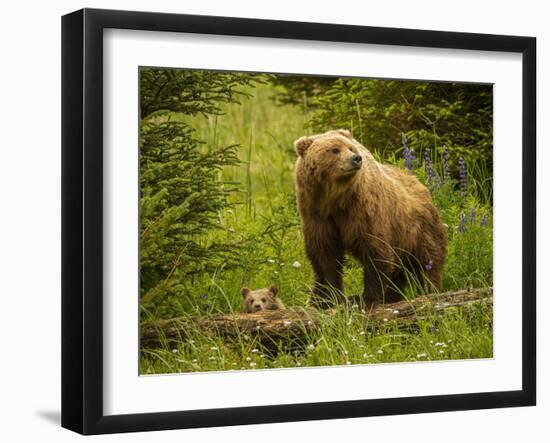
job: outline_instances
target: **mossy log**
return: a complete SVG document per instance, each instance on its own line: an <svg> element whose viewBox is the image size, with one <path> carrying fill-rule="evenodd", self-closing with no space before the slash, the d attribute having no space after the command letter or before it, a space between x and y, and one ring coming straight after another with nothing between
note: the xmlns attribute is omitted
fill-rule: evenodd
<svg viewBox="0 0 550 443"><path fill-rule="evenodd" d="M204 317L189 316L142 324L141 329L141 348L152 348L177 343L184 340L195 331L212 336L220 336L229 340L241 338L249 339L255 338L265 345L281 342L296 342L317 332L323 320L336 314L341 307L322 311L312 308L293 308L275 311L215 315ZM392 322L399 327L408 327L423 319L443 316L448 312L459 309L466 311L481 305L492 306L493 288L485 288L471 289L419 296L411 300L381 305L368 312L360 311L356 306L347 309L356 309L358 315L364 314L366 321L374 325L381 323Z"/></svg>

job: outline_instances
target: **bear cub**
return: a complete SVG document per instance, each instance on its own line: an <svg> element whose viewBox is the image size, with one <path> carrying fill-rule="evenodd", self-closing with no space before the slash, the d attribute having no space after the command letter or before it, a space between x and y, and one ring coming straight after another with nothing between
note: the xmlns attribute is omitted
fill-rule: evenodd
<svg viewBox="0 0 550 443"><path fill-rule="evenodd" d="M255 312L279 310L286 308L278 296L278 289L274 284L269 288L265 288L254 290L245 287L240 290L243 297L243 312L251 313Z"/></svg>

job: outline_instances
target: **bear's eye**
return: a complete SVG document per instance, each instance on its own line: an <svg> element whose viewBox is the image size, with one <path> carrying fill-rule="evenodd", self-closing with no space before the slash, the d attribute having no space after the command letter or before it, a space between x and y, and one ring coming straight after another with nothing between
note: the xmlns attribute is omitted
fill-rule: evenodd
<svg viewBox="0 0 550 443"><path fill-rule="evenodd" d="M262 302L265 303L266 302L266 298L262 298Z"/></svg>
<svg viewBox="0 0 550 443"><path fill-rule="evenodd" d="M334 148L330 151L334 154L336 154L340 153L340 149L338 148Z"/></svg>

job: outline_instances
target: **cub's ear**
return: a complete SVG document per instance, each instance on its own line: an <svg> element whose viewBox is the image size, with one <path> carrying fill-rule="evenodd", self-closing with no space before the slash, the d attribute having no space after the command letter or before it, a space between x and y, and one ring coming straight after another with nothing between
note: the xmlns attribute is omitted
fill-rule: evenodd
<svg viewBox="0 0 550 443"><path fill-rule="evenodd" d="M245 297L250 293L250 289L246 287L244 287L241 289L241 293L243 297Z"/></svg>
<svg viewBox="0 0 550 443"><path fill-rule="evenodd" d="M352 134L349 130L343 129L338 129L337 132L346 137L351 139L352 137L353 139Z"/></svg>
<svg viewBox="0 0 550 443"><path fill-rule="evenodd" d="M297 154L297 155L302 156L312 143L313 142L313 138L312 137L304 136L295 141L295 150Z"/></svg>
<svg viewBox="0 0 550 443"><path fill-rule="evenodd" d="M276 285L272 285L269 289L269 291L274 295L272 296L277 296L278 290L277 286Z"/></svg>

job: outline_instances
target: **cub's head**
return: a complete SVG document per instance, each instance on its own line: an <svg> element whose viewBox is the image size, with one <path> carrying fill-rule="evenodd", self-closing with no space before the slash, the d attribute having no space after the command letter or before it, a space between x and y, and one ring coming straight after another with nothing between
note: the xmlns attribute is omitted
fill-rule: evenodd
<svg viewBox="0 0 550 443"><path fill-rule="evenodd" d="M243 304L243 308L244 312L258 312L263 311L276 310L280 308L277 296L278 291L277 287L274 285L269 288L265 288L256 290L251 290L247 287L240 289L244 299Z"/></svg>
<svg viewBox="0 0 550 443"><path fill-rule="evenodd" d="M309 175L313 175L317 180L322 181L330 180L337 181L344 181L354 177L363 167L366 159L370 154L363 146L354 139L349 131L342 129L325 132L322 134L302 137L295 141L295 148L296 152L299 157L298 162L301 163Z"/></svg>

